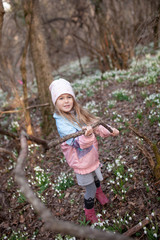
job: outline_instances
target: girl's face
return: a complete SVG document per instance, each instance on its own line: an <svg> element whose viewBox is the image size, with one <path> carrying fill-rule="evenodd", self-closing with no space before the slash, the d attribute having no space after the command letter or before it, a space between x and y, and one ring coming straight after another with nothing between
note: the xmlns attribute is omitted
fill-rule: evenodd
<svg viewBox="0 0 160 240"><path fill-rule="evenodd" d="M60 110L64 112L68 112L72 110L73 106L73 97L69 94L63 94L59 96L56 102L56 107Z"/></svg>

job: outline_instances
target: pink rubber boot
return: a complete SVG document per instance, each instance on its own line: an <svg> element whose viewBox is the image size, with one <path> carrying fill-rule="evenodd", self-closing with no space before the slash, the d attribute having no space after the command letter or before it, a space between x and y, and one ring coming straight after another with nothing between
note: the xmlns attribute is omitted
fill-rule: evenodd
<svg viewBox="0 0 160 240"><path fill-rule="evenodd" d="M109 199L106 197L101 188L102 187L98 187L96 191L96 196L97 200L102 204L100 205L105 205L105 204L109 203Z"/></svg>
<svg viewBox="0 0 160 240"><path fill-rule="evenodd" d="M96 216L94 208L88 209L85 208L85 211L86 221L90 221L92 224L98 222L98 218Z"/></svg>

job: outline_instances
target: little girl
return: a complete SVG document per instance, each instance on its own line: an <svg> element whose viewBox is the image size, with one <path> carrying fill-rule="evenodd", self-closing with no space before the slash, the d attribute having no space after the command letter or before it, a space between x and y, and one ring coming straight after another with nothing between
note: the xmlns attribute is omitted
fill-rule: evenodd
<svg viewBox="0 0 160 240"><path fill-rule="evenodd" d="M67 162L76 174L77 181L79 185L85 188L84 200L86 220L94 223L98 221L95 213L94 206L94 201L95 197L102 205L104 205L109 202L108 198L106 197L101 188L100 183L103 179L100 167L100 163L98 157L98 144L95 135L99 135L102 137L117 136L119 133L118 129L112 128L113 132L111 133L105 128L101 125L93 129L90 125L94 123L99 119L81 107L77 102L72 88L69 82L64 79L60 78L59 80L55 80L51 83L49 87L53 103L55 106L56 111L53 116L55 119L58 132L61 137L71 134L83 129L85 130L85 134L75 138L70 139L65 142L61 144L61 147Z"/></svg>

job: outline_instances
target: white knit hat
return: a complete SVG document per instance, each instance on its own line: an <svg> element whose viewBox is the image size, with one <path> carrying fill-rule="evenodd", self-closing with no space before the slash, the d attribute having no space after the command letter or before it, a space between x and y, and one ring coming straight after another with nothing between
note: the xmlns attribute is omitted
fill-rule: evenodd
<svg viewBox="0 0 160 240"><path fill-rule="evenodd" d="M50 84L49 89L50 90L53 103L55 105L57 99L60 95L64 94L68 94L72 95L75 100L75 95L72 88L70 83L66 80L61 78L57 80L55 80Z"/></svg>

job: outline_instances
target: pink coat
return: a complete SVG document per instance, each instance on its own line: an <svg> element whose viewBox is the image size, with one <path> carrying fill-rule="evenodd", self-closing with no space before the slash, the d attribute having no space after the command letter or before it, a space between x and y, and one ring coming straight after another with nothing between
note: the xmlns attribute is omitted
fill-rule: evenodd
<svg viewBox="0 0 160 240"><path fill-rule="evenodd" d="M93 134L90 136L85 136L83 135L78 137L74 139L73 140L71 145L67 144L67 142L62 143L61 146L64 155L69 166L74 169L75 173L82 174L87 174L97 169L100 165L98 151L98 143L96 138L95 135L96 134L102 137L106 137L110 136L110 132L107 129L100 125L94 129L95 134Z"/></svg>

